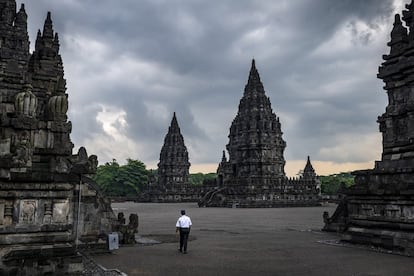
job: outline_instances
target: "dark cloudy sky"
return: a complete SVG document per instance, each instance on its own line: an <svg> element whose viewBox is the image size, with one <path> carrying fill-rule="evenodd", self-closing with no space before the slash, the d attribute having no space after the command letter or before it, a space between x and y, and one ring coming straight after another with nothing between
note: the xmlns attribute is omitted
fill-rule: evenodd
<svg viewBox="0 0 414 276"><path fill-rule="evenodd" d="M29 20L29 33L33 47L37 29L42 28L47 11L51 11L55 30L59 33L70 104L69 117L73 124L72 139L76 147L85 146L90 154L97 154L101 164L114 158L123 163L126 158L140 159L150 167L156 167L165 134L175 110L189 153L193 171L214 171L228 140L227 136L246 82L252 58L254 58L274 111L280 118L287 146L285 153L287 174L294 175L305 163L306 156L310 155L319 174L373 167L373 160L379 160L381 151L381 138L376 121L377 116L383 113L387 103L382 81L375 78L383 55L389 52L387 46L395 12L400 13L407 0L236 0L218 1L196 0L25 0L17 3L25 2Z"/></svg>

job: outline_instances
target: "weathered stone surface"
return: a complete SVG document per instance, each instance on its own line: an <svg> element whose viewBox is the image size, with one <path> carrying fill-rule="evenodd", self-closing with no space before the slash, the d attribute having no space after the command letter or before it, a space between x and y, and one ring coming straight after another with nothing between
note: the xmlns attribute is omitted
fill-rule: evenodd
<svg viewBox="0 0 414 276"><path fill-rule="evenodd" d="M311 206L319 205L320 193L320 183L308 158L303 177L295 179L287 179L284 170L285 160L283 154L286 144L282 137L281 123L273 111L269 99L266 94L253 59L247 85L240 103L238 112L230 127L229 142L226 147L229 155L228 161L225 150L217 171L218 177L215 182L204 182L204 190L199 202L199 206L254 207Z"/></svg>
<svg viewBox="0 0 414 276"><path fill-rule="evenodd" d="M414 254L414 132L414 77L413 72L414 64L412 60L414 41L413 21L414 9L414 1L403 12L403 19L408 27L404 27L399 15L395 15L395 23L391 33L390 50L390 54L382 56L385 60L379 68L378 78L382 79L385 83L384 87L388 95L388 105L384 114L378 117L379 128L382 135L382 157L380 161L376 161L374 169L354 172L355 178L355 185L345 191L346 197L332 218L325 215L326 230L343 231L343 239L352 242L373 244L400 251L409 255Z"/></svg>
<svg viewBox="0 0 414 276"><path fill-rule="evenodd" d="M111 232L112 224L117 222L110 206L110 202L105 200L88 177L96 171L97 159L94 155L88 156L85 149L81 148L77 154L72 155L73 145L70 139L71 123L67 120L68 100L62 60L59 54L59 36L54 32L50 11L47 15L43 30L38 32L34 52L30 55L27 31L27 17L23 3L17 14L15 0L0 0L0 31L2 35L0 43L0 275L42 275L46 273L55 275L80 274L82 267L81 259L73 249L75 245L100 241L106 243L105 234Z"/></svg>

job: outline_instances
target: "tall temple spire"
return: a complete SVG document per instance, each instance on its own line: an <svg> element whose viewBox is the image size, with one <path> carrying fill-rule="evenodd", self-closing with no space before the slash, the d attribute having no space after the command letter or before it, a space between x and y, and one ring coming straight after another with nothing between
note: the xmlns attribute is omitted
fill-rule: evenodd
<svg viewBox="0 0 414 276"><path fill-rule="evenodd" d="M45 20L43 31L43 38L53 39L54 37L53 24L51 18L51 12L49 11Z"/></svg>
<svg viewBox="0 0 414 276"><path fill-rule="evenodd" d="M238 112L230 127L229 140L227 147L228 159L224 150L217 171L217 177L214 183L205 182L205 187L215 187L207 190L199 201L199 206L224 207L275 207L288 206L292 203L296 206L303 204L307 206L318 205L318 200L320 196L320 183L314 172L309 158L305 169L306 179L287 179L284 169L285 164L284 153L286 143L282 137L281 123L272 109L270 101L266 94L253 58L249 74L249 78L239 105Z"/></svg>
<svg viewBox="0 0 414 276"><path fill-rule="evenodd" d="M313 167L310 160L310 156L307 156L307 163L306 163L304 171L314 171Z"/></svg>
<svg viewBox="0 0 414 276"><path fill-rule="evenodd" d="M173 117L171 121L170 127L170 131L177 131L177 129L179 133L180 130L176 116L176 114L174 111L173 116Z"/></svg>
<svg viewBox="0 0 414 276"><path fill-rule="evenodd" d="M255 63L255 59L252 59L252 62L250 72L250 76L255 75L253 74L257 74L257 71Z"/></svg>
<svg viewBox="0 0 414 276"><path fill-rule="evenodd" d="M409 57L411 53L412 43L414 43L414 0L408 5L406 5L407 10L403 11L403 19L409 27L410 32L407 40L406 35L406 30L402 24L399 14L395 16L395 22L391 34L391 40L388 44L391 48L391 56L384 56L385 61L381 64L377 77L383 80L385 84L384 88L387 92L388 96L388 105L385 113L378 117L377 121L380 125L380 131L383 135L383 142L382 163L377 163L378 166L382 166L388 162L394 166L402 166L398 163L400 159L408 159L413 156L412 145L412 134L414 130L414 126L410 123L412 119L410 113L413 109L409 103L413 97L413 93L411 89L411 82L412 76L411 67L406 65L410 62Z"/></svg>
<svg viewBox="0 0 414 276"><path fill-rule="evenodd" d="M315 171L312 165L310 160L310 156L307 157L307 162L303 171L303 177L306 178L314 178L316 175Z"/></svg>
<svg viewBox="0 0 414 276"><path fill-rule="evenodd" d="M164 144L162 147L160 154L160 161L158 165L159 185L163 187L170 188L178 184L184 184L188 183L189 169L190 165L188 157L188 152L184 142L184 139L180 131L175 111L172 119L167 133L164 140Z"/></svg>
<svg viewBox="0 0 414 276"><path fill-rule="evenodd" d="M240 101L238 113L233 121L230 129L229 140L227 147L229 155L229 161L234 171L234 175L238 177L244 177L249 175L253 175L263 177L285 177L284 167L285 163L283 154L286 144L282 137L281 125L276 116L273 112L269 98L265 95L265 91L253 58L249 76L248 83L246 84L243 97Z"/></svg>
<svg viewBox="0 0 414 276"><path fill-rule="evenodd" d="M260 79L260 76L256 67L255 61L256 60L252 59L251 69L250 69L248 81L245 88L245 95L255 93L264 93L264 90L263 85Z"/></svg>

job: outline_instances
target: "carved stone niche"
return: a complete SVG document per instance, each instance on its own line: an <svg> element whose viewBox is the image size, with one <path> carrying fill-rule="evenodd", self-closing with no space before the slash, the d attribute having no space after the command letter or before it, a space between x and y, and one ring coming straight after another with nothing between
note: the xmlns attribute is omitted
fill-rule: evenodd
<svg viewBox="0 0 414 276"><path fill-rule="evenodd" d="M68 200L55 200L53 204L53 211L52 218L52 222L58 224L65 224L69 222L68 220L69 216L70 207L69 202Z"/></svg>
<svg viewBox="0 0 414 276"><path fill-rule="evenodd" d="M5 138L7 139L1 139L0 142L0 157L2 157L10 155L10 151L11 139L9 138Z"/></svg>
<svg viewBox="0 0 414 276"><path fill-rule="evenodd" d="M24 199L20 201L19 216L19 224L23 224L27 225L34 224L38 221L36 216L38 211L38 200L32 199Z"/></svg>
<svg viewBox="0 0 414 276"><path fill-rule="evenodd" d="M12 149L12 165L18 167L22 167L31 166L31 149L30 136L28 132L26 131L22 131L24 132L19 133L14 142Z"/></svg>

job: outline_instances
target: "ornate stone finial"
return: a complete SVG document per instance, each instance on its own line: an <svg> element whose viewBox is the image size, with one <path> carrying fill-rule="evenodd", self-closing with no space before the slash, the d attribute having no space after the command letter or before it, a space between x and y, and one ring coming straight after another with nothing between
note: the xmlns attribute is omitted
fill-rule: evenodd
<svg viewBox="0 0 414 276"><path fill-rule="evenodd" d="M253 58L251 67L247 84L246 83L244 94L249 97L255 97L259 94L263 94L265 93L263 85L260 79L260 76L257 69L256 68L255 61Z"/></svg>
<svg viewBox="0 0 414 276"><path fill-rule="evenodd" d="M23 92L17 94L15 98L15 109L17 114L31 117L35 117L36 115L37 106L38 102L37 98L32 92L32 87L30 84L26 84L23 90Z"/></svg>
<svg viewBox="0 0 414 276"><path fill-rule="evenodd" d="M41 31L39 28L38 30L35 43L35 50L39 50L41 48L42 42L42 36Z"/></svg>
<svg viewBox="0 0 414 276"><path fill-rule="evenodd" d="M50 10L47 14L47 16L44 24L43 33L43 38L47 38L52 39L54 38L53 24L51 18L51 14Z"/></svg>
<svg viewBox="0 0 414 276"><path fill-rule="evenodd" d="M170 129L178 129L179 131L179 127L178 122L176 117L176 113L174 111L172 120L171 122Z"/></svg>
<svg viewBox="0 0 414 276"><path fill-rule="evenodd" d="M226 153L225 155L225 150L223 150L222 158L222 162L227 162Z"/></svg>
<svg viewBox="0 0 414 276"><path fill-rule="evenodd" d="M387 45L391 47L390 51L391 55L397 54L407 45L408 41L408 34L407 30L402 24L399 14L395 14L395 19L394 26L391 32L391 40Z"/></svg>
<svg viewBox="0 0 414 276"><path fill-rule="evenodd" d="M305 168L304 167L304 172L307 171L314 171L313 167L310 160L310 156L307 156L307 162Z"/></svg>
<svg viewBox="0 0 414 276"><path fill-rule="evenodd" d="M27 15L25 9L25 5L23 2L20 7L19 13L26 14L27 17Z"/></svg>
<svg viewBox="0 0 414 276"><path fill-rule="evenodd" d="M311 163L309 155L307 158L307 162L303 171L303 177L306 179L308 179L316 177L316 174L314 169Z"/></svg>
<svg viewBox="0 0 414 276"><path fill-rule="evenodd" d="M68 100L66 95L58 95L50 98L48 104L49 111L52 115L55 119L56 118L66 115L66 113L68 109Z"/></svg>
<svg viewBox="0 0 414 276"><path fill-rule="evenodd" d="M58 33L55 33L53 44L54 51L55 50L58 54L60 45L59 42L59 38Z"/></svg>
<svg viewBox="0 0 414 276"><path fill-rule="evenodd" d="M249 75L249 83L250 81L255 82L259 81L260 83L260 77L258 72L256 68L255 61L256 60L252 59L252 63Z"/></svg>

